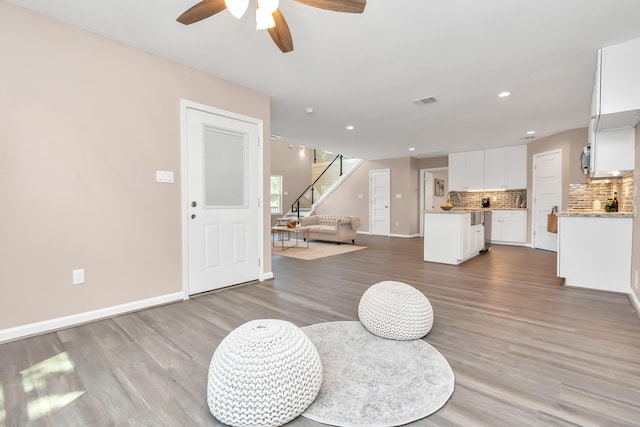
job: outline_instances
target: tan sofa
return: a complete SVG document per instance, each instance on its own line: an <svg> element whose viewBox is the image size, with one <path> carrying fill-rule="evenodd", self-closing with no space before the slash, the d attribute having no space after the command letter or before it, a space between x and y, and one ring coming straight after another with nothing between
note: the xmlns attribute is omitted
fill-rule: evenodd
<svg viewBox="0 0 640 427"><path fill-rule="evenodd" d="M338 243L351 241L354 245L358 227L360 226L360 221L359 217L347 216L325 215L313 215L300 218L300 225L309 228L309 239L336 242Z"/></svg>

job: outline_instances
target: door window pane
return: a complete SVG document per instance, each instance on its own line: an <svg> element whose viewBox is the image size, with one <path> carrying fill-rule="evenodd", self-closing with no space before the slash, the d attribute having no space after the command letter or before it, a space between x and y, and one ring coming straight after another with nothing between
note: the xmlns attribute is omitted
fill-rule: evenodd
<svg viewBox="0 0 640 427"><path fill-rule="evenodd" d="M271 175L271 187L270 198L270 203L271 213L274 214L282 213L282 176Z"/></svg>
<svg viewBox="0 0 640 427"><path fill-rule="evenodd" d="M243 134L234 133L212 128L204 127L204 170L205 206L210 207L246 207L246 173L245 169L246 159L245 138Z"/></svg>

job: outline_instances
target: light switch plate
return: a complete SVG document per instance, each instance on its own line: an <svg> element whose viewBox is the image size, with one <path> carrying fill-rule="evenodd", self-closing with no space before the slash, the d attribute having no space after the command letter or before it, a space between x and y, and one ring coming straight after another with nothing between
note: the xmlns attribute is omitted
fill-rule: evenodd
<svg viewBox="0 0 640 427"><path fill-rule="evenodd" d="M85 270L83 269L76 269L72 271L72 282L74 285L83 284L85 281Z"/></svg>
<svg viewBox="0 0 640 427"><path fill-rule="evenodd" d="M174 172L172 171L156 171L156 182L163 183L174 183Z"/></svg>

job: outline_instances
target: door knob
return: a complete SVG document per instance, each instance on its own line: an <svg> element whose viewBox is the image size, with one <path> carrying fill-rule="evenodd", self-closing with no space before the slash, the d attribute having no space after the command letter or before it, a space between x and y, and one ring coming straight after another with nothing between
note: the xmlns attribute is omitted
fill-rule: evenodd
<svg viewBox="0 0 640 427"><path fill-rule="evenodd" d="M195 213L194 215L193 213L191 216L191 219L195 219L196 217Z"/></svg>
<svg viewBox="0 0 640 427"><path fill-rule="evenodd" d="M191 205L192 207L196 207L197 206L197 202L196 201L192 201Z"/></svg>

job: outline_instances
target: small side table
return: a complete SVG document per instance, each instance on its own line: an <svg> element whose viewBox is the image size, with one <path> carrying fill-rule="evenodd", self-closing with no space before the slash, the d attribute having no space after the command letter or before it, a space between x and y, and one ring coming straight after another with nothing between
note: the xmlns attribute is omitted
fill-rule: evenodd
<svg viewBox="0 0 640 427"><path fill-rule="evenodd" d="M277 226L272 227L272 246L276 247L275 240L277 234L278 239L281 243L280 247L283 250L289 249L293 247L301 247L307 249L309 248L309 231L308 227L299 226L294 228L289 228L285 226L275 225ZM291 233L295 234L295 244L289 246L285 246L285 241L291 241L292 239ZM299 246L300 235L302 235L303 240L306 242L306 246Z"/></svg>

